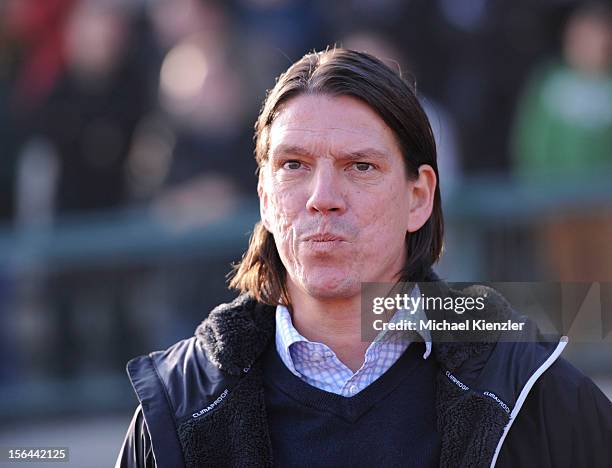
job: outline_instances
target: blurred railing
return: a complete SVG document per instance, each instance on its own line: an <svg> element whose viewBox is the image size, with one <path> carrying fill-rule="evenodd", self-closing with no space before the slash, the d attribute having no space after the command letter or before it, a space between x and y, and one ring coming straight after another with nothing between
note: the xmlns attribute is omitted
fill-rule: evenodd
<svg viewBox="0 0 612 468"><path fill-rule="evenodd" d="M243 244L245 235L251 230L259 215L258 206L254 200L247 199L227 217L211 221L205 225L176 227L173 217L164 218L146 209L126 209L111 213L87 215L60 220L53 226L33 226L19 230L9 227L0 228L0 265L4 265L13 274L27 274L31 268L37 269L43 264L47 271L93 266L111 265L116 266L138 263L154 263L164 259L173 259L179 261L186 255L207 257L236 252L236 247Z"/></svg>
<svg viewBox="0 0 612 468"><path fill-rule="evenodd" d="M197 225L184 225L171 217L160 216L147 209L129 209L102 215L91 215L61 220L53 225L20 229L9 226L0 227L0 326L6 331L0 349L0 413L4 419L76 412L104 412L132 407L135 403L122 365L135 351L142 352L166 346L172 342L171 333L160 339L154 332L170 329L173 322L182 316L182 307L158 319L155 298L167 277L180 286L187 281L203 284L201 293L207 294L205 307L224 299L218 292L206 292L206 287L215 280L220 284L231 260L239 259L247 244L249 234L259 215L257 200L247 199L228 216ZM440 266L442 276L454 281L549 279L540 277L544 271L535 252L538 248L531 232L544 218L579 213L612 213L612 185L606 177L585 181L517 183L504 177L487 174L467 179L443 199L448 238L447 251ZM27 360L22 357L37 339L47 340L54 335L48 325L45 333L37 323L52 320L59 308L50 307L41 309L27 305L32 283L43 284L56 277L65 278L43 293L41 302L54 302L59 288L64 300L80 290L82 278L93 277L91 290L105 291L105 280L121 288L124 279L149 271L143 292L136 294L127 287L127 294L141 297L134 307L125 306L117 313L113 300L86 320L79 317L78 306L71 305L71 312L59 322L70 328L73 320L85 320L82 330L88 330L88 324L107 323L99 315L112 314L119 328L129 325L136 328L146 320L145 331L139 345L125 348L133 340L129 332L96 336L96 329L83 343L101 341L82 362L70 366L70 371L60 376L29 367L40 355L57 354L50 361L72 359L71 353L79 350L78 338L67 351L58 350L53 343L37 345L40 349ZM598 356L592 351L587 360L597 372L612 371L610 356ZM105 349L125 349L125 353L115 350L115 361L96 372L99 363L105 362ZM172 270L171 276L151 276L150 271ZM200 304L194 300L195 316L203 319ZM190 318L176 334L180 335L194 323ZM7 332L15 321L19 321L18 333ZM143 310L142 304L154 304L153 310ZM182 292L173 297L183 298Z"/></svg>

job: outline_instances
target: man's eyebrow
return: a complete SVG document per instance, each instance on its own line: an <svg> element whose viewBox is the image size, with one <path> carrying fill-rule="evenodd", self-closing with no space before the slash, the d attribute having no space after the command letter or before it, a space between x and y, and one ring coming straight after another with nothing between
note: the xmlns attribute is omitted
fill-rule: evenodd
<svg viewBox="0 0 612 468"><path fill-rule="evenodd" d="M298 145L286 144L280 144L274 148L270 155L271 157L278 156L288 155L305 156L309 156L312 154L308 150Z"/></svg>
<svg viewBox="0 0 612 468"><path fill-rule="evenodd" d="M363 159L386 159L389 157L388 153L375 148L364 148L358 150L338 153L337 155L339 159L344 159L356 161ZM279 144L271 153L271 157L279 157L285 155L290 155L310 157L313 156L311 152L305 148L298 145L288 144Z"/></svg>
<svg viewBox="0 0 612 468"><path fill-rule="evenodd" d="M355 161L365 159L374 159L379 160L388 159L389 157L388 153L374 148L364 148L358 150L344 153L340 153L339 156L342 159L352 160Z"/></svg>

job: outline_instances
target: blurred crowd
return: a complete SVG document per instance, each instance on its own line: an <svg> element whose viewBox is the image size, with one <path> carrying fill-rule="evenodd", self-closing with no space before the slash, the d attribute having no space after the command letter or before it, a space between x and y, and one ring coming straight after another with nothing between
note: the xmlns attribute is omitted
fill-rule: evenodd
<svg viewBox="0 0 612 468"><path fill-rule="evenodd" d="M514 171L522 175L554 170L568 174L598 171L611 165L612 120L610 4L561 0L409 0L341 0L332 2L289 0L3 0L0 11L0 220L21 225L49 223L61 215L143 204L173 214L196 219L230 211L241 196L254 194L255 166L252 157L252 127L265 91L286 66L308 51L336 44L374 52L416 83L437 137L444 195L448 196L462 175L484 170Z"/></svg>

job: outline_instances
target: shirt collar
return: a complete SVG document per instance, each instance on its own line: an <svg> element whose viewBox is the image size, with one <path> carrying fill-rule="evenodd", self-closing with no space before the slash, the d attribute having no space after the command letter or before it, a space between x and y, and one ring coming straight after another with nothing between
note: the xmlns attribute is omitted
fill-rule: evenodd
<svg viewBox="0 0 612 468"><path fill-rule="evenodd" d="M298 373L293 366L290 351L291 345L298 342L309 342L309 340L300 334L295 328L292 323L292 318L288 308L282 305L278 305L276 309L276 347L279 352L283 354L283 361L290 363L290 370L295 373ZM421 319L426 321L426 317L421 306L413 314L404 309L397 310L390 322L399 322L402 320L414 321L418 324ZM425 343L425 351L423 355L423 359L427 359L431 353L432 345L431 334L429 330L417 326L417 332ZM383 342L390 339L394 339L408 336L406 331L382 330L373 341L378 342ZM416 283L410 295L416 299L421 294L417 284Z"/></svg>
<svg viewBox="0 0 612 468"><path fill-rule="evenodd" d="M403 320L413 322L419 324L421 320L428 320L422 308L422 302L418 302L419 306L413 313L411 311L401 308L397 310L389 322L390 323L401 323ZM431 333L430 333L429 329L418 326L417 325L416 330L418 334L422 339L426 348L422 358L427 359L431 353L432 345ZM378 342L391 339L406 337L408 332L404 330L392 330L386 329L379 332L379 333L373 341ZM417 299L422 294L416 282L411 292L411 298Z"/></svg>
<svg viewBox="0 0 612 468"><path fill-rule="evenodd" d="M295 328L292 323L292 319L289 311L286 306L278 305L276 309L276 314L275 318L276 322L276 332L275 334L276 348L282 360L287 366L292 373L299 376L299 372L295 368L291 355L290 350L291 345L298 342L310 342L306 338L301 335Z"/></svg>

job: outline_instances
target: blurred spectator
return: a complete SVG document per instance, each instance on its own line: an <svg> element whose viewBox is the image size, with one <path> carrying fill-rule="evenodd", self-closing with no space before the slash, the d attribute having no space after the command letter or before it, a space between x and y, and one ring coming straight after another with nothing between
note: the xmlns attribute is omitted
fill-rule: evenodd
<svg viewBox="0 0 612 468"><path fill-rule="evenodd" d="M513 143L517 171L524 177L535 176L572 177L599 174L612 168L612 20L610 8L601 4L590 4L580 9L570 18L565 31L562 62L552 61L538 68L529 81L519 106Z"/></svg>
<svg viewBox="0 0 612 468"><path fill-rule="evenodd" d="M0 220L12 220L14 215L15 201L15 177L18 151L24 137L23 122L35 111L37 107L48 95L57 80L61 70L61 35L64 22L74 0L50 0L42 3L35 0L7 0L0 3L0 152Z"/></svg>
<svg viewBox="0 0 612 468"><path fill-rule="evenodd" d="M46 159L58 159L58 173L55 196L55 210L58 214L113 208L126 201L125 163L135 127L147 108L147 98L139 71L131 60L130 12L119 3L95 0L83 0L75 6L68 18L63 34L64 72L38 112L33 125L34 129L33 137L42 140L49 150ZM26 161L31 158L31 145L26 145L23 157ZM36 187L26 186L19 192L27 197ZM39 181L26 175L21 177L22 181ZM33 167L26 163L21 168Z"/></svg>
<svg viewBox="0 0 612 468"><path fill-rule="evenodd" d="M579 182L588 184L593 180L601 180L602 175L609 174L612 168L612 12L607 5L597 2L583 5L570 17L565 30L563 45L563 59L559 62L550 62L540 67L529 80L517 112L513 145L517 173L523 179L554 183L560 185ZM586 281L608 280L612 279L612 251L609 246L612 235L612 216L586 211L578 215L569 215L545 222L541 233L549 266L561 280Z"/></svg>
<svg viewBox="0 0 612 468"><path fill-rule="evenodd" d="M243 41L245 64L244 70L249 79L249 85L252 92L247 98L252 111L252 116L256 114L265 91L280 73L291 63L313 48L321 49L336 38L329 38L330 10L336 7L338 2L315 2L307 0L237 0L235 12Z"/></svg>
<svg viewBox="0 0 612 468"><path fill-rule="evenodd" d="M240 197L254 193L255 181L255 166L252 155L252 124L247 117L253 111L249 106L248 83L246 79L240 37L234 30L235 24L223 2L186 0L174 1L156 0L149 11L156 43L160 45L163 57L159 71L159 102L162 113L157 117L157 126L139 136L159 140L159 134L165 135L165 143L160 147L169 149L169 155L157 158L162 162L156 190L149 189L149 195L154 198L153 208L159 216L174 227L187 227L203 223L228 214L234 209ZM130 172L134 183L139 173L133 168L145 165L150 167L155 161L148 152L132 152L130 159ZM168 22L162 12L175 8ZM136 183L131 186L137 193L143 185ZM160 125L164 127L163 133L158 131Z"/></svg>

